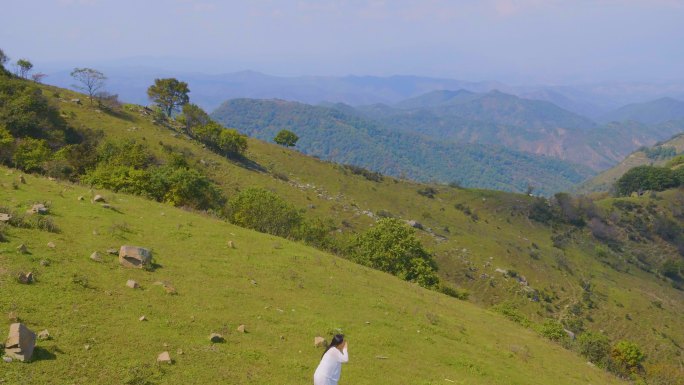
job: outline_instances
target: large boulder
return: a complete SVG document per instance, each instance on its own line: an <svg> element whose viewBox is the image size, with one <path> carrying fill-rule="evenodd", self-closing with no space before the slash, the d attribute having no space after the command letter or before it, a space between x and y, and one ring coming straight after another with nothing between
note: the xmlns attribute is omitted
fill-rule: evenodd
<svg viewBox="0 0 684 385"><path fill-rule="evenodd" d="M22 323L14 323L10 325L8 338L5 344L5 355L14 359L21 361L30 361L34 350L36 339L36 334L30 330Z"/></svg>
<svg viewBox="0 0 684 385"><path fill-rule="evenodd" d="M151 251L145 248L133 246L124 246L126 245L120 247L119 254L119 260L120 264L126 267L141 268L150 267L152 260L152 255Z"/></svg>

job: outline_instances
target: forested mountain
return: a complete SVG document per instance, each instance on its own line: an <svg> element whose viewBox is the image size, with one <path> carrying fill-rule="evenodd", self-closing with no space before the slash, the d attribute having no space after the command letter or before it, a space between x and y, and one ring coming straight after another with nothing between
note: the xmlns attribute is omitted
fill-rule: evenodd
<svg viewBox="0 0 684 385"><path fill-rule="evenodd" d="M624 121L631 120L646 124L658 124L673 120L680 120L684 119L684 101L668 97L667 97L643 103L630 104L610 112L601 116L599 120L608 122L613 121Z"/></svg>
<svg viewBox="0 0 684 385"><path fill-rule="evenodd" d="M625 159L615 166L603 172L578 186L576 190L583 193L602 191L608 191L612 189L615 182L628 171L635 167L647 165L652 165L661 166L666 165L676 157L680 157L684 152L684 132L673 137L668 140L658 143L651 147L643 147L629 155Z"/></svg>
<svg viewBox="0 0 684 385"><path fill-rule="evenodd" d="M363 113L345 105L335 105L331 107L306 105L301 103L278 100L235 99L225 102L211 116L228 127L235 127L251 136L270 141L282 129L292 130L301 138L297 145L298 149L307 154L342 163L352 164L390 175L402 176L421 181L435 180L444 183L456 182L465 186L497 189L507 191L525 191L531 185L541 193L547 194L566 189L592 174L588 168L551 158L508 149L502 146L447 142L430 138L407 130L391 129L381 121L377 122L363 117Z"/></svg>

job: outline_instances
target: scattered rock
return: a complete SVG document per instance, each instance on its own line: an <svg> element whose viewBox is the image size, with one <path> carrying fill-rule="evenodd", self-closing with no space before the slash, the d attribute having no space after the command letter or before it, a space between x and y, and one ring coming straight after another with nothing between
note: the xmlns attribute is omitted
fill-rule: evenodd
<svg viewBox="0 0 684 385"><path fill-rule="evenodd" d="M101 207L106 209L110 209L113 207L110 204L104 203L100 205L102 206Z"/></svg>
<svg viewBox="0 0 684 385"><path fill-rule="evenodd" d="M47 260L44 259L40 261L40 265L45 267L50 266L50 262L51 261Z"/></svg>
<svg viewBox="0 0 684 385"><path fill-rule="evenodd" d="M37 338L40 340L48 340L52 337L47 329L44 330L38 333Z"/></svg>
<svg viewBox="0 0 684 385"><path fill-rule="evenodd" d="M4 356L3 359L4 362L6 363L10 363L12 362L12 358L8 356Z"/></svg>
<svg viewBox="0 0 684 385"><path fill-rule="evenodd" d="M147 321L147 319L145 315L142 315L139 319L139 321L144 322L142 321Z"/></svg>
<svg viewBox="0 0 684 385"><path fill-rule="evenodd" d="M14 323L10 325L8 338L5 344L5 354L9 357L23 362L28 361L31 359L35 345L36 339L36 334L30 330L22 323Z"/></svg>
<svg viewBox="0 0 684 385"><path fill-rule="evenodd" d="M257 281L256 281L253 279L251 279L250 282L252 285L256 285L258 284Z"/></svg>
<svg viewBox="0 0 684 385"><path fill-rule="evenodd" d="M9 222L11 220L12 216L10 214L4 213L0 213L0 222Z"/></svg>
<svg viewBox="0 0 684 385"><path fill-rule="evenodd" d="M246 333L246 328L244 324L242 324L237 327L237 331L241 333Z"/></svg>
<svg viewBox="0 0 684 385"><path fill-rule="evenodd" d="M418 229L423 229L423 225L417 221L415 220L410 220L406 222L408 223L407 224L412 227Z"/></svg>
<svg viewBox="0 0 684 385"><path fill-rule="evenodd" d="M26 184L26 180L24 176L25 175L20 175L19 178L18 177L20 183L22 184Z"/></svg>
<svg viewBox="0 0 684 385"><path fill-rule="evenodd" d="M211 333L213 334L210 334L209 338L212 343L220 343L225 341L224 337L220 334L216 333Z"/></svg>
<svg viewBox="0 0 684 385"><path fill-rule="evenodd" d="M103 260L99 252L95 251L97 252L93 252L90 256L90 258L92 261L99 262L103 262Z"/></svg>
<svg viewBox="0 0 684 385"><path fill-rule="evenodd" d="M25 284L30 284L34 282L34 277L32 272L27 272L25 273L23 272L19 274L18 279L20 283Z"/></svg>
<svg viewBox="0 0 684 385"><path fill-rule="evenodd" d="M148 267L151 263L152 259L152 255L151 251L145 248L133 246L124 246L126 245L120 247L119 254L119 260L120 264L126 267L141 268Z"/></svg>
<svg viewBox="0 0 684 385"><path fill-rule="evenodd" d="M157 358L157 362L160 363L172 364L172 360L168 351L167 351L160 353Z"/></svg>
<svg viewBox="0 0 684 385"><path fill-rule="evenodd" d="M505 275L509 274L508 273L508 271L504 269L498 268L497 269L496 267L495 272Z"/></svg>
<svg viewBox="0 0 684 385"><path fill-rule="evenodd" d="M326 341L323 337L319 336L316 336L314 339L314 346L317 347L324 347L327 345Z"/></svg>
<svg viewBox="0 0 684 385"><path fill-rule="evenodd" d="M105 198L103 196L98 194L93 197L93 202L105 202Z"/></svg>
<svg viewBox="0 0 684 385"><path fill-rule="evenodd" d="M575 333L567 329L563 329L564 331L571 340L575 340Z"/></svg>
<svg viewBox="0 0 684 385"><path fill-rule="evenodd" d="M78 98L75 98L70 100L72 101L70 102L80 105L82 104L80 99Z"/></svg>
<svg viewBox="0 0 684 385"><path fill-rule="evenodd" d="M26 245L25 244L21 244L16 248L18 252L22 254L26 254L28 253L28 249Z"/></svg>
<svg viewBox="0 0 684 385"><path fill-rule="evenodd" d="M232 249L235 249L235 245L233 241L231 240L229 241L228 242L228 247Z"/></svg>
<svg viewBox="0 0 684 385"><path fill-rule="evenodd" d="M29 213L46 214L48 213L48 209L45 205L41 203L36 203L38 204L34 204L28 212Z"/></svg>
<svg viewBox="0 0 684 385"><path fill-rule="evenodd" d="M78 201L84 201L84 196L79 196L78 199Z"/></svg>
<svg viewBox="0 0 684 385"><path fill-rule="evenodd" d="M138 283L134 280L128 280L126 284L127 287L134 289L136 289L140 287Z"/></svg>
<svg viewBox="0 0 684 385"><path fill-rule="evenodd" d="M106 250L107 253L113 255L118 255L119 251L118 249L114 248L110 248Z"/></svg>
<svg viewBox="0 0 684 385"><path fill-rule="evenodd" d="M84 350L89 351L91 349L91 345L87 344L84 345Z"/></svg>
<svg viewBox="0 0 684 385"><path fill-rule="evenodd" d="M55 248L56 246L54 242L51 241L47 243L47 247L51 248Z"/></svg>
<svg viewBox="0 0 684 385"><path fill-rule="evenodd" d="M183 350L179 348L177 351L178 356L179 355L183 355L184 354Z"/></svg>

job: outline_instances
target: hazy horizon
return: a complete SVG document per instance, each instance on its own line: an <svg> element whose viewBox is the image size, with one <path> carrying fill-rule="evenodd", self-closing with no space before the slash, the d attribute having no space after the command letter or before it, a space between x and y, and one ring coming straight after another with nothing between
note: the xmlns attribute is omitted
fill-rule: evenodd
<svg viewBox="0 0 684 385"><path fill-rule="evenodd" d="M684 79L684 53L681 49L684 33L684 0L582 0L569 3L558 0L414 1L280 1L268 0L249 2L198 0L148 1L142 4L133 1L77 0L46 0L7 3L0 29L0 46L12 59L27 58L33 62L37 71L51 71L77 66L145 66L177 71L215 74L251 70L278 76L379 76L410 75L478 81L499 81L510 84L572 84L614 82L658 82ZM29 17L6 17L25 14Z"/></svg>

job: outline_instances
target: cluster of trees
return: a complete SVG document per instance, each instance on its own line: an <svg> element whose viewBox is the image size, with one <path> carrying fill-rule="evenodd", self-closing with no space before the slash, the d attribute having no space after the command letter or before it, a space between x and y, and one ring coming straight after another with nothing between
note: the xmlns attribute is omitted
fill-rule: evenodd
<svg viewBox="0 0 684 385"><path fill-rule="evenodd" d="M614 186L615 192L618 196L628 196L635 192L640 193L647 191L662 191L680 186L684 186L684 167L679 167L675 169L647 165L635 167L626 172L621 178L617 180Z"/></svg>
<svg viewBox="0 0 684 385"><path fill-rule="evenodd" d="M246 136L240 134L237 130L225 128L211 119L205 111L195 104L189 103L185 103L181 109L182 113L175 118L182 126L185 133L192 138L204 144L214 151L226 156L239 156L243 155L247 148L247 141Z"/></svg>

